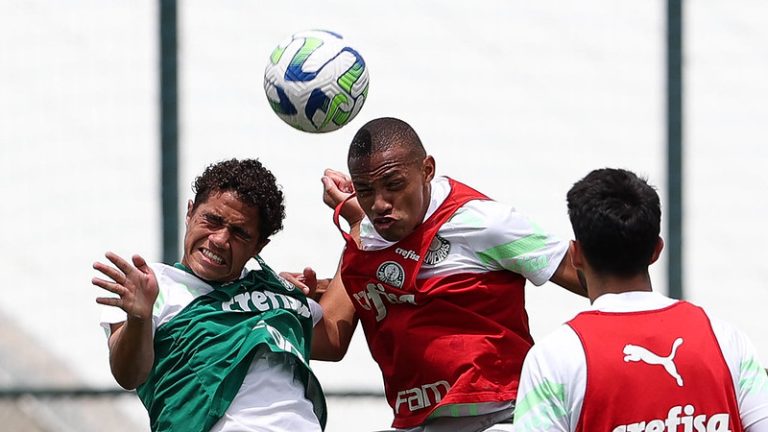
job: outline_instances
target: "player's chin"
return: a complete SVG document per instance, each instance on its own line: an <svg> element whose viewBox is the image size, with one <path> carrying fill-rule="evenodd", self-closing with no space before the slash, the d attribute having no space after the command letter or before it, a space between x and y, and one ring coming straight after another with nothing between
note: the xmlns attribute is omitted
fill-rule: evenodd
<svg viewBox="0 0 768 432"><path fill-rule="evenodd" d="M231 272L229 267L225 264L220 264L206 260L198 260L192 267L193 272L199 277L207 281L216 282L225 282L231 279Z"/></svg>
<svg viewBox="0 0 768 432"><path fill-rule="evenodd" d="M377 228L377 232L386 240L391 242L395 242L399 241L403 239L409 234L408 230L401 226L396 222L386 225L388 226L382 228L381 230Z"/></svg>

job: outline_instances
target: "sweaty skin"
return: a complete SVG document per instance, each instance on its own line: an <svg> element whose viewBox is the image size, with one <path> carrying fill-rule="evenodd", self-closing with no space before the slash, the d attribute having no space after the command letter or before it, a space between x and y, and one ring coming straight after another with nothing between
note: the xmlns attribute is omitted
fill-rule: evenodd
<svg viewBox="0 0 768 432"><path fill-rule="evenodd" d="M423 158L415 157L402 146L393 146L383 151L366 157L350 159L349 163L352 180L359 204L372 223L377 232L385 239L391 241L398 241L406 237L422 222L430 201L430 181L434 178L435 168L435 161L430 155Z"/></svg>

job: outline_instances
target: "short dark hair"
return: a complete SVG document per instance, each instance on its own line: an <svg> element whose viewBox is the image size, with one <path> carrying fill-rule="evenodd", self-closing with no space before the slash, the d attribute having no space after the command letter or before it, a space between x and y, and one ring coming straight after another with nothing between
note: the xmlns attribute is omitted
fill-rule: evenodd
<svg viewBox="0 0 768 432"><path fill-rule="evenodd" d="M256 159L231 159L209 165L200 176L196 178L193 184L193 190L195 194L193 209L205 201L213 194L230 191L235 193L240 200L247 205L257 209L259 214L259 232L262 239L266 239L283 228L282 224L285 217L284 196L273 174Z"/></svg>
<svg viewBox="0 0 768 432"><path fill-rule="evenodd" d="M567 195L568 211L575 238L581 245L584 255L591 267L597 272L625 277L632 276L648 270L660 232L661 207L659 197L654 187L650 186L646 180L627 170L605 168L593 171L572 186Z"/></svg>
<svg viewBox="0 0 768 432"><path fill-rule="evenodd" d="M372 120L368 122L359 129L353 138L349 148L348 157L348 161L354 159L365 157L384 151L394 146L400 146L408 150L411 155L415 158L422 158L426 157L426 152L419 137L413 128L406 122L396 118L384 117Z"/></svg>

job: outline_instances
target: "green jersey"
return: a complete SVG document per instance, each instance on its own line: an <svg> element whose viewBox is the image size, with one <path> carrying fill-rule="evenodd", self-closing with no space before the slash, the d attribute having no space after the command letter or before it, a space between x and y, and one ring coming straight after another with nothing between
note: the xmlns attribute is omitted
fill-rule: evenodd
<svg viewBox="0 0 768 432"><path fill-rule="evenodd" d="M324 428L326 420L326 406L322 390L308 363L310 353L313 322L306 298L301 291L277 276L261 259L257 258L262 270L251 270L242 278L231 283L213 284L194 278L190 280L212 287L205 289L172 318L158 326L154 334L155 362L148 378L136 391L148 410L153 431L181 430L206 432L222 417L240 388L246 374L257 353L271 352L282 353L295 359L300 366L296 368L297 377L304 385L306 398L312 402L315 414ZM176 263L175 267L190 272L183 266ZM187 286L190 293L200 288ZM162 303L165 299L159 298L156 303Z"/></svg>

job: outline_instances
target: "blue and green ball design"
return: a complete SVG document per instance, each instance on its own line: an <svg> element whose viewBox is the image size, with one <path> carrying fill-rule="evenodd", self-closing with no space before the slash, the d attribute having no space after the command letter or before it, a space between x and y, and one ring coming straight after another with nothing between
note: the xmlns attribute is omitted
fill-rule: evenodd
<svg viewBox="0 0 768 432"><path fill-rule="evenodd" d="M264 86L267 98L273 110L280 118L293 127L306 132L319 133L332 131L340 128L350 122L361 109L367 97L369 82L368 72L365 61L357 51L346 44L341 35L329 31L317 30L297 32L277 46L273 51L265 71Z"/></svg>

